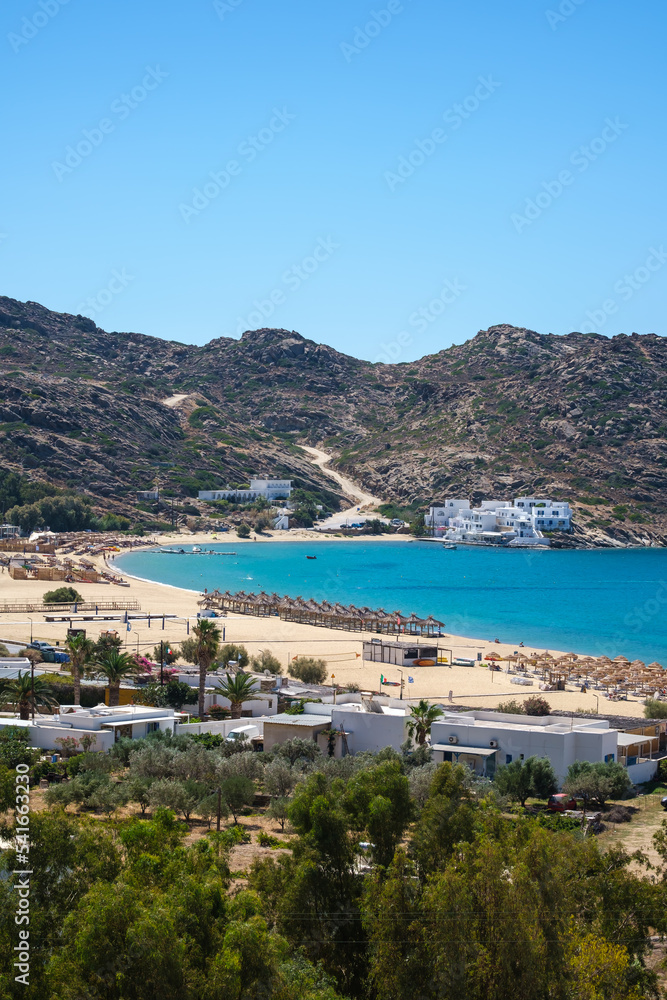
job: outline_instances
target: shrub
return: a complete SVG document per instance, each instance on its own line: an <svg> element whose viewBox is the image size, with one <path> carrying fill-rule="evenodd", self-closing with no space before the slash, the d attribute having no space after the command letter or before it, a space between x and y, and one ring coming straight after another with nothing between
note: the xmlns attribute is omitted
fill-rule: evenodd
<svg viewBox="0 0 667 1000"><path fill-rule="evenodd" d="M221 720L227 718L229 718L231 714L229 709L219 705L215 704L210 707L209 712L210 717L214 720Z"/></svg>
<svg viewBox="0 0 667 1000"><path fill-rule="evenodd" d="M638 811L634 808L618 804L614 804L605 815L605 821L617 824L631 821L635 812Z"/></svg>
<svg viewBox="0 0 667 1000"><path fill-rule="evenodd" d="M545 716L550 714L551 710L548 701L544 698L538 695L532 695L523 701L524 709L526 714L532 716Z"/></svg>
<svg viewBox="0 0 667 1000"><path fill-rule="evenodd" d="M263 831L258 834L257 840L260 846L274 848L284 846L282 842L277 838Z"/></svg>
<svg viewBox="0 0 667 1000"><path fill-rule="evenodd" d="M238 526L237 530L237 534L239 538L246 539L250 537L250 529L248 525L243 523Z"/></svg>
<svg viewBox="0 0 667 1000"><path fill-rule="evenodd" d="M289 666L289 674L294 678L300 680L304 683L309 684L323 684L327 677L327 669L326 662L322 659L317 659L312 657L298 656L293 659Z"/></svg>
<svg viewBox="0 0 667 1000"><path fill-rule="evenodd" d="M527 714L523 704L515 699L508 700L510 701L500 703L497 707L498 712L506 714Z"/></svg>
<svg viewBox="0 0 667 1000"><path fill-rule="evenodd" d="M275 655L268 650L263 650L256 656L252 657L251 662L253 670L257 672L263 672L268 670L270 674L277 675L281 674L282 668L280 661Z"/></svg>
<svg viewBox="0 0 667 1000"><path fill-rule="evenodd" d="M2 643L0 643L0 657L7 657L10 655L8 650L6 646Z"/></svg>
<svg viewBox="0 0 667 1000"><path fill-rule="evenodd" d="M70 586L63 586L52 591L46 592L43 596L43 602L47 604L66 603L73 603L82 602L83 598L77 590Z"/></svg>
<svg viewBox="0 0 667 1000"><path fill-rule="evenodd" d="M667 718L667 703L653 698L647 698L644 703L644 713L645 717L650 719Z"/></svg>
<svg viewBox="0 0 667 1000"><path fill-rule="evenodd" d="M254 530L258 533L262 533L267 529L272 527L272 522L270 518L264 514L260 514L256 519L254 525Z"/></svg>

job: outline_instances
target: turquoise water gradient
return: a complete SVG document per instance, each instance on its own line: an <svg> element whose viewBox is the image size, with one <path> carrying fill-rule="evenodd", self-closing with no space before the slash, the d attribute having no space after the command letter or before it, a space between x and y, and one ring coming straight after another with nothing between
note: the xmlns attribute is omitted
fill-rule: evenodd
<svg viewBox="0 0 667 1000"><path fill-rule="evenodd" d="M437 544L413 542L236 543L206 545L216 551L236 551L237 555L165 555L152 550L129 553L116 560L117 567L138 577L198 591L215 589L252 592L264 591L371 607L423 616L430 614L445 622L447 632L481 638L529 644L594 655L624 656L667 664L667 550L658 549L530 552L462 547L449 552Z"/></svg>

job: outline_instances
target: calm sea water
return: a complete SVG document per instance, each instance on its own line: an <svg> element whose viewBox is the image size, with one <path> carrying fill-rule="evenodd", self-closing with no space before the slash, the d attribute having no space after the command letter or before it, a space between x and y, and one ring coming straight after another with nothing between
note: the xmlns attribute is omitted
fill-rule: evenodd
<svg viewBox="0 0 667 1000"><path fill-rule="evenodd" d="M528 552L464 547L449 551L434 543L398 542L249 543L236 545L232 543L206 545L216 552L237 552L231 555L165 555L152 550L129 553L115 562L122 571L142 578L194 590L265 591L369 607L435 617L445 622L447 632L481 638L536 645L593 655L619 655L667 664L667 550L660 549Z"/></svg>

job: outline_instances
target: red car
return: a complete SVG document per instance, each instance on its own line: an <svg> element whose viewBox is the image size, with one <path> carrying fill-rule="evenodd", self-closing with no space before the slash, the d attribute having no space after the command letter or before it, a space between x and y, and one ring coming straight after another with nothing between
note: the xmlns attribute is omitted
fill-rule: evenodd
<svg viewBox="0 0 667 1000"><path fill-rule="evenodd" d="M570 796L564 793L561 793L550 796L547 805L548 811L564 812L570 810L577 810L577 805L576 800Z"/></svg>

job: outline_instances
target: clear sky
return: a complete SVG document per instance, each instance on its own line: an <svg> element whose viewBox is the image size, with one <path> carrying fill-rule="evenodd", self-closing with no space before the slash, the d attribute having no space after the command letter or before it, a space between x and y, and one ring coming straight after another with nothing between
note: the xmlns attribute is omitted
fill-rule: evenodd
<svg viewBox="0 0 667 1000"><path fill-rule="evenodd" d="M0 269L3 294L94 317L100 327L195 343L261 326L286 327L361 358L406 361L463 341L491 324L505 322L559 335L575 329L665 334L666 241L665 0L510 0L287 0L67 0L7 0L0 12L0 85L3 97L0 228Z"/></svg>

